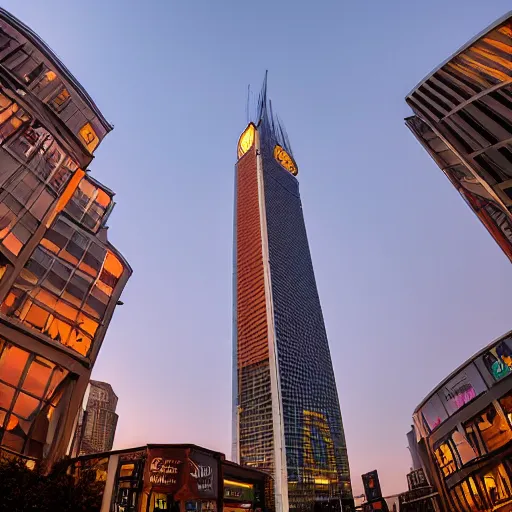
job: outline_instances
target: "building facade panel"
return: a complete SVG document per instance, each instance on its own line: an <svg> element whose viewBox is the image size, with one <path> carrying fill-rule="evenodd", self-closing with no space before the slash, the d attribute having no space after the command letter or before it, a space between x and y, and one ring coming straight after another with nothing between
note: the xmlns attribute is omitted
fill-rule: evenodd
<svg viewBox="0 0 512 512"><path fill-rule="evenodd" d="M407 119L406 123L456 187L510 259L511 257L509 248L510 230L508 226L512 220L512 13L509 13L467 44L414 88L406 99L416 117ZM471 181L475 192L465 185ZM427 132L430 139L424 139ZM442 158L449 155L449 161ZM439 151L436 145L442 147Z"/></svg>
<svg viewBox="0 0 512 512"><path fill-rule="evenodd" d="M240 398L235 414L240 420L236 426L240 441L238 449L240 463L246 465L273 473L274 469L274 454L268 330L261 229L256 148L253 144L241 158L236 167L236 191L237 195L236 210L236 290L237 360L237 368L236 385Z"/></svg>

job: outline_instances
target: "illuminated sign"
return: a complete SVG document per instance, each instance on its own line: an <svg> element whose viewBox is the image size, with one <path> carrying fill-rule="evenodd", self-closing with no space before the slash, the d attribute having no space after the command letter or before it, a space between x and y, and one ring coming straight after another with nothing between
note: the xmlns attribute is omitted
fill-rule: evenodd
<svg viewBox="0 0 512 512"><path fill-rule="evenodd" d="M238 156L239 160L253 145L255 140L256 128L254 124L250 123L241 135L239 139L238 146Z"/></svg>
<svg viewBox="0 0 512 512"><path fill-rule="evenodd" d="M296 176L298 172L298 169L292 157L286 151L286 150L279 145L275 145L273 155L276 161L285 169L293 175Z"/></svg>
<svg viewBox="0 0 512 512"><path fill-rule="evenodd" d="M176 485L177 483L178 467L181 461L173 459L165 459L161 457L156 457L152 459L150 466L150 474L149 479L150 483L160 485Z"/></svg>
<svg viewBox="0 0 512 512"><path fill-rule="evenodd" d="M252 502L254 501L254 490L253 485L245 483L228 480L224 480L224 498L226 499L235 501Z"/></svg>

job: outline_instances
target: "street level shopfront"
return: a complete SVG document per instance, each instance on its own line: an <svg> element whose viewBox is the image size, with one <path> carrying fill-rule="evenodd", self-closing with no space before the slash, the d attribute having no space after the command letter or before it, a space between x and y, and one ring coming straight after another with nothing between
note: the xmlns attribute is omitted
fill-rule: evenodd
<svg viewBox="0 0 512 512"><path fill-rule="evenodd" d="M70 461L70 472L77 477L84 472L91 474L96 481L101 482L103 495L101 512L153 512L162 511L185 512L273 512L272 486L271 477L259 471L239 466L226 460L223 454L193 445L148 445L144 447L79 457Z"/></svg>

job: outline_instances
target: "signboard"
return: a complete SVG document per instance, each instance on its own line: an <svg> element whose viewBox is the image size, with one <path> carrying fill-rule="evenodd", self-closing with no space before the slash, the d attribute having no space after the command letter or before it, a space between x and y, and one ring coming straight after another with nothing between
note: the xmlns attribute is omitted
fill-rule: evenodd
<svg viewBox="0 0 512 512"><path fill-rule="evenodd" d="M184 450L159 448L153 448L148 450L144 480L144 487L151 488L166 493L175 493L183 484L183 475L185 464L185 454Z"/></svg>
<svg viewBox="0 0 512 512"><path fill-rule="evenodd" d="M464 405L472 400L482 393L486 391L486 386L480 374L474 365L470 364L465 369L461 371L447 383L446 383L437 394L442 398L449 415L453 414Z"/></svg>
<svg viewBox="0 0 512 512"><path fill-rule="evenodd" d="M218 471L219 461L211 455L194 449L184 448L166 448L155 447L148 450L144 479L144 489L148 492L152 490L163 493L174 494L174 499L187 502L191 508L194 502L217 500L218 494Z"/></svg>
<svg viewBox="0 0 512 512"><path fill-rule="evenodd" d="M252 503L255 499L254 489L252 485L240 482L230 481L224 481L224 499L233 501L248 502Z"/></svg>
<svg viewBox="0 0 512 512"><path fill-rule="evenodd" d="M407 475L408 487L409 491L428 486L429 485L426 478L425 474L422 468L411 472Z"/></svg>
<svg viewBox="0 0 512 512"><path fill-rule="evenodd" d="M189 458L189 480L191 492L197 492L197 497L205 499L216 499L218 494L218 460L208 454L192 449Z"/></svg>
<svg viewBox="0 0 512 512"><path fill-rule="evenodd" d="M370 502L382 498L382 494L377 470L374 470L370 472L362 475L363 484L367 501Z"/></svg>

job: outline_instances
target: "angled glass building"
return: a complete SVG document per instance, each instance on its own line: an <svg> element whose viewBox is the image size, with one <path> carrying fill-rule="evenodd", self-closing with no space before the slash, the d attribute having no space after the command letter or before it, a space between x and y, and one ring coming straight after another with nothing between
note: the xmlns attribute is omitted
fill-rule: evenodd
<svg viewBox="0 0 512 512"><path fill-rule="evenodd" d="M334 374L313 268L304 221L297 177L298 170L285 131L272 112L271 103L267 100L266 79L259 100L256 120L248 126L239 139L235 183L234 284L233 458L241 464L270 472L275 480L276 510L340 509L350 510L353 505L348 459Z"/></svg>
<svg viewBox="0 0 512 512"><path fill-rule="evenodd" d="M405 120L407 125L490 233L508 258L512 261L512 11L483 31L432 72L413 89L405 99L415 114Z"/></svg>
<svg viewBox="0 0 512 512"><path fill-rule="evenodd" d="M128 263L108 240L106 223L114 206L114 193L91 176L87 169L99 144L112 128L88 94L59 59L33 31L5 10L0 9L0 457L7 453L24 457L31 466L42 461L48 468L67 453L91 372L122 291L132 272Z"/></svg>

